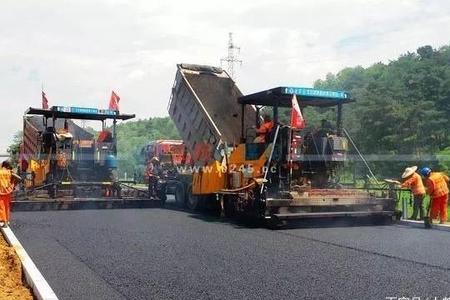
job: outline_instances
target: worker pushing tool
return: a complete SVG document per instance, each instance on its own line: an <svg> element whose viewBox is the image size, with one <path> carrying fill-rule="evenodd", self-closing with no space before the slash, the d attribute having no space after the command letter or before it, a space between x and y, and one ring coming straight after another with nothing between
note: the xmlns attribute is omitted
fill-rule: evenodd
<svg viewBox="0 0 450 300"><path fill-rule="evenodd" d="M423 201L426 193L424 184L420 175L416 172L418 168L417 166L414 166L406 168L402 175L403 183L397 182L403 188L409 188L413 195L413 212L411 218L412 220L416 220L418 215L420 220L423 220L425 216L425 213L423 205Z"/></svg>
<svg viewBox="0 0 450 300"><path fill-rule="evenodd" d="M420 172L424 177L428 195L430 195L430 203L431 207L430 218L431 220L439 218L442 225L447 221L447 215L448 197L449 191L448 187L449 181L449 177L443 173L439 172L433 172L429 167L425 167L420 170Z"/></svg>

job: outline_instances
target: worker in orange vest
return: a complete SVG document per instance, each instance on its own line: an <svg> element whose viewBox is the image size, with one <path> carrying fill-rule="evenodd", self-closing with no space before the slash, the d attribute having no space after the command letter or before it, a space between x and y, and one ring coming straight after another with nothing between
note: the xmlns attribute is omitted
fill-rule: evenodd
<svg viewBox="0 0 450 300"><path fill-rule="evenodd" d="M17 176L12 172L12 168L8 161L4 161L1 166L0 171L0 227L7 227L10 221L10 212L11 206L12 194L14 190L14 186Z"/></svg>
<svg viewBox="0 0 450 300"><path fill-rule="evenodd" d="M403 183L401 183L401 188L409 188L412 193L414 198L413 207L413 212L411 218L412 220L416 220L419 213L419 219L422 220L424 219L425 215L423 204L423 200L426 193L424 184L420 175L416 172L418 168L417 166L412 166L414 167L409 167L405 169L404 173L402 175L402 179L404 179Z"/></svg>
<svg viewBox="0 0 450 300"><path fill-rule="evenodd" d="M274 126L274 124L270 116L269 115L265 115L263 119L265 121L257 128L256 129L258 136L255 138L254 143L265 143L269 134L272 130Z"/></svg>
<svg viewBox="0 0 450 300"><path fill-rule="evenodd" d="M429 167L425 167L420 170L420 173L425 177L425 181L427 189L427 192L430 196L432 203L430 217L432 219L437 219L439 215L441 225L447 221L447 214L448 198L449 190L448 186L449 182L449 177L443 173L439 172L433 172Z"/></svg>

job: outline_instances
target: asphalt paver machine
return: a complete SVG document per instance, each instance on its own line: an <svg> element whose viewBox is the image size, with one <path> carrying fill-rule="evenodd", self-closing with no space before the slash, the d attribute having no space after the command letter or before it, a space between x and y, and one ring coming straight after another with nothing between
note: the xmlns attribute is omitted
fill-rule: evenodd
<svg viewBox="0 0 450 300"><path fill-rule="evenodd" d="M115 110L78 107L53 106L49 109L30 108L25 112L24 121L24 131L21 158L21 170L26 176L25 184L29 190L34 191L46 190L50 198L58 197L59 192L80 198L112 197L120 197L120 188L116 173L117 165L117 142L116 125L118 120L128 120L134 118L134 115L121 114ZM92 133L76 124L73 120L92 121L99 121L102 125L102 129L97 137ZM108 128L106 123L109 119L113 124Z"/></svg>
<svg viewBox="0 0 450 300"><path fill-rule="evenodd" d="M396 201L386 193L382 196L377 196L369 190L352 188L341 184L339 180L349 149L348 140L343 131L343 105L354 102L348 93L337 91L329 91L298 87L279 87L237 98L243 112L248 105L255 107L255 115L256 125L259 125L261 110L269 106L275 126L266 143L252 143L252 135L248 136L248 124L241 120L241 143L236 149L242 148L240 155L235 162L242 165L255 164L262 172L253 173L251 179L259 183L253 193L261 215L267 218L283 219L343 216L394 216ZM329 120L323 120L320 127L307 130L297 130L283 123L280 119L279 111L283 108L292 109L292 101L297 101L300 108L311 107L334 108L336 112L336 126L332 125ZM235 160L232 153L230 160Z"/></svg>
<svg viewBox="0 0 450 300"><path fill-rule="evenodd" d="M270 220L277 221L286 219L351 216L373 216L394 217L396 201L390 192L376 193L366 189L350 188L339 184L338 173L347 156L349 145L342 128L343 106L354 101L348 93L299 87L278 87L244 96L227 73L222 69L208 66L180 64L178 69L169 106L169 113L176 125L193 159L192 173L186 182L186 202L189 208L197 208L206 204L216 203L227 216L251 215ZM335 127L328 125L313 131L292 129L289 121L283 122L279 111L291 109L294 95L301 109L309 106L335 108L337 122ZM261 111L270 112L275 125L264 143L254 143L255 129L262 122Z"/></svg>

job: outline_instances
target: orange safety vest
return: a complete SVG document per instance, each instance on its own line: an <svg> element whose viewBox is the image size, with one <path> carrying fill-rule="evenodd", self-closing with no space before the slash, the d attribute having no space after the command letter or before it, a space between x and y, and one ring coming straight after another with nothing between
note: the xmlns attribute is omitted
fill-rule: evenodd
<svg viewBox="0 0 450 300"><path fill-rule="evenodd" d="M414 196L415 195L425 195L426 191L425 192L425 187L422 180L421 176L415 172L412 176L402 183L401 187L406 188L410 188Z"/></svg>
<svg viewBox="0 0 450 300"><path fill-rule="evenodd" d="M432 198L436 198L447 195L449 192L448 186L449 178L448 176L442 173L436 172L432 172L428 178L427 177L426 183L428 191L428 193Z"/></svg>
<svg viewBox="0 0 450 300"><path fill-rule="evenodd" d="M267 134L273 129L274 125L275 124L271 121L267 122L265 122L256 130L258 134L263 135Z"/></svg>
<svg viewBox="0 0 450 300"><path fill-rule="evenodd" d="M12 193L14 189L14 185L12 182L12 171L5 168L0 168L0 195L7 195Z"/></svg>
<svg viewBox="0 0 450 300"><path fill-rule="evenodd" d="M258 136L255 140L255 142L261 143L266 141L266 137L274 127L274 123L271 121L267 122L264 122L264 123L260 125L260 127L256 129Z"/></svg>

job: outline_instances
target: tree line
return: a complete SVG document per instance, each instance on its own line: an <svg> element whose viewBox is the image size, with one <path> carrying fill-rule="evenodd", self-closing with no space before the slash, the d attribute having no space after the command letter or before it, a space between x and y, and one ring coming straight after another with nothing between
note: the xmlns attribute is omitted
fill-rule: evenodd
<svg viewBox="0 0 450 300"><path fill-rule="evenodd" d="M179 139L179 134L172 120L168 117L156 117L154 118L144 119L122 123L117 126L118 156L119 162L118 160L119 175L123 178L126 172L128 178L132 177L136 173L139 178L144 172L144 165L145 159L141 152L143 147L151 141L161 139Z"/></svg>
<svg viewBox="0 0 450 300"><path fill-rule="evenodd" d="M328 74L325 79L316 81L314 85L316 88L348 91L356 102L344 106L344 125L362 152L366 154L375 154L383 157L370 163L377 173L384 176L397 176L406 165L428 165L435 169L446 170L450 169L450 137L449 133L450 107L450 46L445 46L435 50L430 46L419 47L416 52L409 52L388 63L378 63L366 68L360 66L342 69L338 74ZM333 118L334 114L328 114L316 109L312 112L315 118Z"/></svg>

